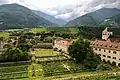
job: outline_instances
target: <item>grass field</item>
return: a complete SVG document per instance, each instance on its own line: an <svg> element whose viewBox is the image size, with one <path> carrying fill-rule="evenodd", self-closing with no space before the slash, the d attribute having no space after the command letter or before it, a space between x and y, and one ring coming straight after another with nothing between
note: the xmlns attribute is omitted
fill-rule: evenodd
<svg viewBox="0 0 120 80"><path fill-rule="evenodd" d="M47 28L34 28L33 27L32 32L36 33L40 33L48 31L47 30Z"/></svg>
<svg viewBox="0 0 120 80"><path fill-rule="evenodd" d="M39 49L41 50L36 50L35 53L36 56L47 56L56 55L56 51L55 51L52 49Z"/></svg>
<svg viewBox="0 0 120 80"><path fill-rule="evenodd" d="M79 31L79 29L77 28L69 28L70 32L73 34L77 34Z"/></svg>
<svg viewBox="0 0 120 80"><path fill-rule="evenodd" d="M48 31L55 31L57 33L68 33L77 34L79 31L79 29L74 27L69 28L71 27L51 27L53 28L48 28Z"/></svg>
<svg viewBox="0 0 120 80"><path fill-rule="evenodd" d="M49 30L47 31L54 31L56 33L70 33L70 30L68 28L64 27L51 27L47 29Z"/></svg>
<svg viewBox="0 0 120 80"><path fill-rule="evenodd" d="M68 27L52 27L48 28L33 28L31 31L35 33L39 33L44 32L54 31L56 33L66 33L77 34L79 31L79 29L75 27L70 27L72 28Z"/></svg>
<svg viewBox="0 0 120 80"><path fill-rule="evenodd" d="M7 32L0 32L0 37L2 37L7 38L9 35L9 33Z"/></svg>

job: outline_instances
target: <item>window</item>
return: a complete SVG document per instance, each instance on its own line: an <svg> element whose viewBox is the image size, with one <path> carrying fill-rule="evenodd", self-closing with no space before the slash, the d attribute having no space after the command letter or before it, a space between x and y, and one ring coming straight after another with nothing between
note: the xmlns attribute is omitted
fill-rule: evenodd
<svg viewBox="0 0 120 80"><path fill-rule="evenodd" d="M106 57L106 55L103 55L103 57Z"/></svg>
<svg viewBox="0 0 120 80"><path fill-rule="evenodd" d="M94 49L97 50L97 48Z"/></svg>
<svg viewBox="0 0 120 80"><path fill-rule="evenodd" d="M116 45L115 48L118 48L118 45Z"/></svg>
<svg viewBox="0 0 120 80"><path fill-rule="evenodd" d="M101 54L98 55L101 56Z"/></svg>
<svg viewBox="0 0 120 80"><path fill-rule="evenodd" d="M105 35L107 34L102 34Z"/></svg>
<svg viewBox="0 0 120 80"><path fill-rule="evenodd" d="M114 51L112 52L115 54L118 52Z"/></svg>
<svg viewBox="0 0 120 80"><path fill-rule="evenodd" d="M103 44L99 45L102 46L103 46Z"/></svg>
<svg viewBox="0 0 120 80"><path fill-rule="evenodd" d="M109 58L111 58L111 56L106 56Z"/></svg>
<svg viewBox="0 0 120 80"><path fill-rule="evenodd" d="M98 50L101 51L101 49Z"/></svg>
<svg viewBox="0 0 120 80"><path fill-rule="evenodd" d="M103 51L106 52L106 50Z"/></svg>
<svg viewBox="0 0 120 80"><path fill-rule="evenodd" d="M104 46L107 47L107 45Z"/></svg>
<svg viewBox="0 0 120 80"><path fill-rule="evenodd" d="M116 59L116 57L113 57L113 59Z"/></svg>
<svg viewBox="0 0 120 80"><path fill-rule="evenodd" d="M109 47L112 47L112 45L109 45Z"/></svg>

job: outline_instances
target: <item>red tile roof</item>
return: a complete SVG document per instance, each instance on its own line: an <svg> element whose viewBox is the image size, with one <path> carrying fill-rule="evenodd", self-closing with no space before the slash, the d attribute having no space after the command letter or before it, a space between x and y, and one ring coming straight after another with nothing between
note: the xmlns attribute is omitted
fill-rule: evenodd
<svg viewBox="0 0 120 80"><path fill-rule="evenodd" d="M70 46L72 44L71 41L65 40L56 40L56 44L62 45L65 46Z"/></svg>
<svg viewBox="0 0 120 80"><path fill-rule="evenodd" d="M111 50L120 50L120 43L118 42L105 41L101 40L94 40L96 41L91 41L91 42L90 46L94 48L106 49Z"/></svg>

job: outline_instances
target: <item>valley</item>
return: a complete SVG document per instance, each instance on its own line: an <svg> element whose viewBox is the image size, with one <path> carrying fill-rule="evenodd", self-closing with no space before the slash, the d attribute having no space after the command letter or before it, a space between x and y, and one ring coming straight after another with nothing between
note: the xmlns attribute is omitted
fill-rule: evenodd
<svg viewBox="0 0 120 80"><path fill-rule="evenodd" d="M120 21L120 11L119 7L104 7L106 6L101 7L102 3L91 10L92 1L90 6L87 2L80 2L85 3L90 7L82 12L83 6L84 5L75 4L68 6L69 5L64 6L56 5L51 5L55 7L48 7L50 3L49 1L45 2L45 5L41 5L42 1L35 5L31 4L27 4L27 1L14 0L12 4L10 0L7 4L0 4L0 80L119 80L120 78ZM43 7L36 8L38 5ZM90 9L91 11L87 10Z"/></svg>

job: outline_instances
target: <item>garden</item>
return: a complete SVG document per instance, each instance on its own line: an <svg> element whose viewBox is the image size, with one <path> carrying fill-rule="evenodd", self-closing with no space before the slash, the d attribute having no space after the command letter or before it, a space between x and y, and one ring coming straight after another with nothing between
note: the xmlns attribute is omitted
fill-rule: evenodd
<svg viewBox="0 0 120 80"><path fill-rule="evenodd" d="M57 55L57 52L52 49L38 49L36 50L35 51L35 55L36 57L45 56L52 56Z"/></svg>
<svg viewBox="0 0 120 80"><path fill-rule="evenodd" d="M52 53L55 51L51 50L49 51L48 49L49 52L46 53L47 49L45 52L44 54L44 52L45 51L41 49L41 50L37 50L35 54L36 56L36 64L32 66L37 67L37 69L38 71L42 69L43 72L42 72L45 77L48 76L53 76L65 74L70 73L74 73L81 72L81 69L82 71L84 67L82 65L78 64L76 64L74 60L73 60L69 57L65 55L61 54L57 53L59 54L54 53L54 54ZM39 77L41 75L40 73ZM41 51L42 51L43 51L42 53Z"/></svg>
<svg viewBox="0 0 120 80"><path fill-rule="evenodd" d="M1 67L0 68L0 80L4 79L2 80L11 79L15 79L28 78L28 70L29 64L21 64L17 65L19 64L15 65L9 64L11 65L4 64L7 66Z"/></svg>
<svg viewBox="0 0 120 80"><path fill-rule="evenodd" d="M72 61L69 60L67 61L56 61L58 62L54 61L50 62L45 62L41 63L44 73L44 76L53 76L67 74L81 72L82 69L83 71L83 67L74 63L74 61L70 60Z"/></svg>

